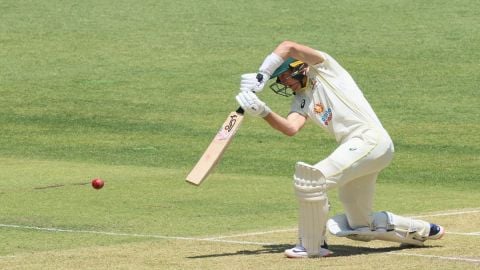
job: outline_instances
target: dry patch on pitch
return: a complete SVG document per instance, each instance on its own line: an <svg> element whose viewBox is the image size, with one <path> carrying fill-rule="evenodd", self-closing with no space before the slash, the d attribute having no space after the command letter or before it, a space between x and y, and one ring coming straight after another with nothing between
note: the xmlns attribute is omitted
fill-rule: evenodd
<svg viewBox="0 0 480 270"><path fill-rule="evenodd" d="M480 265L480 228L478 224L480 217L480 210L470 213L424 217L426 220L444 225L448 233L440 240L427 242L424 248L403 248L396 244L376 241L366 243L330 236L329 243L334 255L328 258L294 260L284 258L282 251L295 243L296 233L295 229L249 233L237 235L192 240L184 239L152 239L139 243L56 251L22 254L0 257L0 269L7 269L317 269L321 268L334 269L413 269L478 269Z"/></svg>

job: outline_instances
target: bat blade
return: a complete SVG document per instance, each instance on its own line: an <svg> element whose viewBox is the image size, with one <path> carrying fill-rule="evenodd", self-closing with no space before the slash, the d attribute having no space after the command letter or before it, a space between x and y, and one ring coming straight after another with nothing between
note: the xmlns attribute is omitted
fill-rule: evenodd
<svg viewBox="0 0 480 270"><path fill-rule="evenodd" d="M194 167L186 177L186 181L191 184L198 186L201 184L210 173L221 158L223 154L233 139L242 122L244 117L242 108L240 108L235 111L231 112L212 141Z"/></svg>

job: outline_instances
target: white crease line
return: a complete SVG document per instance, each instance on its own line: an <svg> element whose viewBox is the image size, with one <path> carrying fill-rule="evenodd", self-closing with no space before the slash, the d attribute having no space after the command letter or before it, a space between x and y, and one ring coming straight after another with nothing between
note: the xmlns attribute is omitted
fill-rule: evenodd
<svg viewBox="0 0 480 270"><path fill-rule="evenodd" d="M473 232L467 233L455 232L451 232L447 231L444 233L448 234L457 235L474 236L480 236L480 232Z"/></svg>
<svg viewBox="0 0 480 270"><path fill-rule="evenodd" d="M267 231L261 232L257 232L240 234L230 235L213 237L209 238L204 238L207 239L221 239L230 238L243 237L261 235L274 233L287 232L292 232L297 231L297 228L293 228L289 229L284 229Z"/></svg>
<svg viewBox="0 0 480 270"><path fill-rule="evenodd" d="M450 257L442 256L428 255L416 254L400 252L389 252L389 254L396 255L411 256L420 257L431 258L447 260L462 261L469 262L480 263L480 259L474 259L458 257Z"/></svg>
<svg viewBox="0 0 480 270"><path fill-rule="evenodd" d="M480 209L478 209L476 210L463 211L457 212L450 212L442 213L432 214L424 215L414 216L410 216L413 218L419 218L432 217L443 216L458 215L474 213L480 213Z"/></svg>
<svg viewBox="0 0 480 270"><path fill-rule="evenodd" d="M259 245L263 246L268 245L277 245L274 243L255 242L245 241L225 240L210 238L181 237L167 236L158 235L140 234L133 233L133 234L128 233L108 232L97 231L81 230L76 230L56 228L50 228L30 226L26 226L5 224L0 224L0 227L27 229L43 231L57 232L76 233L95 234L115 236L137 237L152 238L163 239L178 240L201 241L214 242L229 243L238 244Z"/></svg>

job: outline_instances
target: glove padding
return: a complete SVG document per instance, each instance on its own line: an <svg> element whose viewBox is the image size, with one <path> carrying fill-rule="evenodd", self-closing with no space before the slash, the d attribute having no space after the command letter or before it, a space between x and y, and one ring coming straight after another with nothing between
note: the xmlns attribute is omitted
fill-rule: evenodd
<svg viewBox="0 0 480 270"><path fill-rule="evenodd" d="M261 117L266 117L271 111L271 109L252 92L250 91L241 91L236 97L236 99L240 106L248 113L254 116Z"/></svg>
<svg viewBox="0 0 480 270"><path fill-rule="evenodd" d="M240 87L240 91L249 91L257 93L263 90L267 81L268 81L270 77L268 74L260 72L261 73L251 73L243 74L241 77Z"/></svg>

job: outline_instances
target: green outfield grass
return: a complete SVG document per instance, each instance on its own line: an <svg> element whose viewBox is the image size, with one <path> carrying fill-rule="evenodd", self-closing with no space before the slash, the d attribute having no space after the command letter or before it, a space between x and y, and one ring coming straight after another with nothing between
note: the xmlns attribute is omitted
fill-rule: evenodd
<svg viewBox="0 0 480 270"><path fill-rule="evenodd" d="M297 221L296 203L291 184L293 165L300 160L311 163L321 160L335 148L335 141L310 122L298 136L288 138L269 128L263 120L247 117L221 163L200 188L185 184L184 179L229 113L237 107L235 98L241 73L256 71L264 58L280 42L287 39L306 44L329 53L351 72L394 140L397 157L379 178L375 208L411 215L480 209L479 136L480 35L479 2L474 0L396 1L212 1L90 1L58 1L5 0L0 5L0 269L77 269L78 262L88 269L309 269L331 266L336 269L358 269L359 264L388 269L436 266L448 269L478 268L479 263L437 258L390 256L388 252L400 250L377 243L364 246L341 239L331 239L339 256L322 261L285 262L282 250L296 242L294 231L250 238L245 241L267 242L279 245L264 247L194 240L207 237L295 229ZM479 236L447 235L448 239L427 249L411 249L408 253L468 258L479 261ZM433 221L443 222L448 230L463 233L479 232L478 216L465 214L461 223L456 217L432 217ZM258 95L274 110L284 115L288 113L290 100L273 94L268 89ZM93 177L101 177L107 182L102 190L95 190L88 185ZM335 193L331 191L332 214L343 212Z"/></svg>

